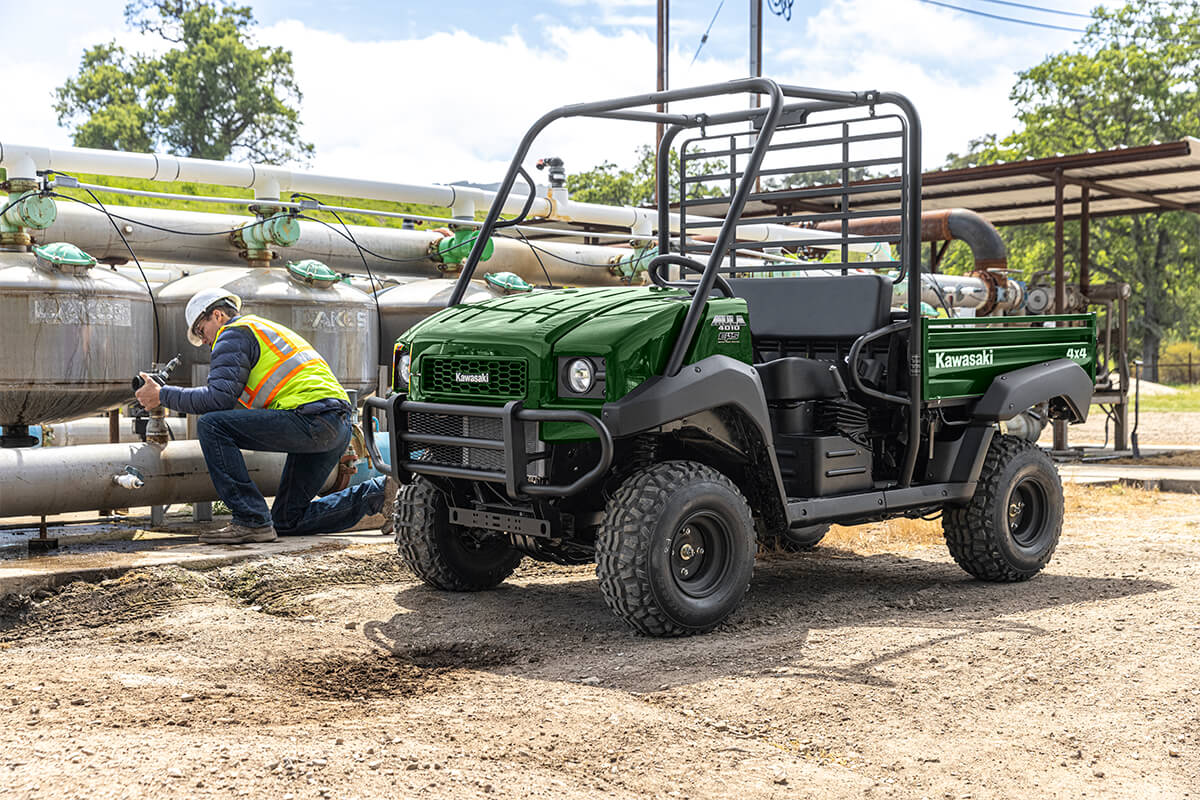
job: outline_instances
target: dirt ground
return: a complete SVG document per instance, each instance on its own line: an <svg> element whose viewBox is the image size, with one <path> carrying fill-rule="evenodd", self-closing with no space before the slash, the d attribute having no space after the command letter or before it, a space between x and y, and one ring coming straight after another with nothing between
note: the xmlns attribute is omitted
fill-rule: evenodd
<svg viewBox="0 0 1200 800"><path fill-rule="evenodd" d="M835 798L1190 797L1200 792L1200 504L1194 496L1069 486L1064 540L1046 572L1026 584L992 585L970 580L948 558L936 523L910 521L835 531L811 554L761 556L747 601L728 623L707 636L661 641L633 635L603 604L591 569L526 565L497 591L471 595L439 593L418 583L384 544L243 563L206 572L160 569L132 573L100 585L74 584L55 594L9 601L0 616L0 798L508 798Z"/></svg>
<svg viewBox="0 0 1200 800"><path fill-rule="evenodd" d="M1168 447L1172 445L1185 445L1200 446L1200 412L1147 412L1140 415L1137 430L1140 448ZM1100 408L1093 407L1086 423L1067 427L1070 445L1100 445L1106 442L1108 447L1113 447L1114 425L1108 422L1108 440L1105 436L1106 416ZM1052 442L1052 431L1048 426L1038 443L1048 447ZM1129 426L1132 433L1134 421L1132 411L1129 418Z"/></svg>

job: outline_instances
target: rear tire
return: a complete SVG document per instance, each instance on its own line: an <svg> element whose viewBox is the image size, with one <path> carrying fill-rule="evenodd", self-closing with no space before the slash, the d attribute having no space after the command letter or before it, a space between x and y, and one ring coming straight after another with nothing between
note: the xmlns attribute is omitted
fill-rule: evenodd
<svg viewBox="0 0 1200 800"><path fill-rule="evenodd" d="M629 476L610 500L596 540L597 577L607 605L625 622L642 633L654 636L678 636L707 632L722 622L739 606L750 584L756 547L753 522L748 505L736 486L724 474L697 462L668 461L641 469Z"/></svg>
<svg viewBox="0 0 1200 800"><path fill-rule="evenodd" d="M1037 446L1025 440L1009 436L996 436L990 445L975 494L966 506L948 506L943 516L943 533L951 554L964 570L983 581L1014 582L1027 580L1039 572L1049 561L1059 542L1063 519L1063 495L1059 475L1050 458Z"/></svg>
<svg viewBox="0 0 1200 800"><path fill-rule="evenodd" d="M400 556L419 578L430 586L447 591L476 591L494 588L513 573L523 557L503 535L456 526L449 523L446 496L425 479L418 477L411 484L400 486L396 499L395 536Z"/></svg>

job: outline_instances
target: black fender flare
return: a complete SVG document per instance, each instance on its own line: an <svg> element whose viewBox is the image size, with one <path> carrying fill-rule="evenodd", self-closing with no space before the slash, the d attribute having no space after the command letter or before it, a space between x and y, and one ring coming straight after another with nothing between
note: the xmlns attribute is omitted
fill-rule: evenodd
<svg viewBox="0 0 1200 800"><path fill-rule="evenodd" d="M759 375L752 365L724 355L712 355L693 364L687 364L675 376L657 376L650 378L620 400L603 404L600 419L614 438L630 436L702 412L728 406L737 409L758 432L774 478L774 491L766 493L778 498L782 510L786 494L773 445L773 435L767 403Z"/></svg>
<svg viewBox="0 0 1200 800"><path fill-rule="evenodd" d="M1061 358L1011 371L995 377L989 388L972 410L972 415L976 420L997 421L1009 420L1036 404L1049 401L1053 416L1073 423L1086 421L1093 392L1093 381L1082 367L1071 359Z"/></svg>

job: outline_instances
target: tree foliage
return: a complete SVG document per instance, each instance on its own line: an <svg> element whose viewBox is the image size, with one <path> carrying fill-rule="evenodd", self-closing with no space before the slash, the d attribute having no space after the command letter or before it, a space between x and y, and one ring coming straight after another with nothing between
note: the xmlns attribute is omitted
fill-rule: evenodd
<svg viewBox="0 0 1200 800"><path fill-rule="evenodd" d="M169 46L159 55L129 52L115 42L96 45L83 53L78 74L56 90L55 108L60 126L73 126L75 146L147 152L162 149L175 155L220 160L232 157L267 163L282 163L305 159L312 155L313 146L300 140L298 108L302 96L294 76L291 53L285 49L254 45L252 32L255 22L251 8L200 0L133 0L125 8L126 23L136 31L163 39Z"/></svg>
<svg viewBox="0 0 1200 800"><path fill-rule="evenodd" d="M636 206L653 202L655 195L656 162L654 148L642 145L637 152L638 159L633 169L623 169L607 161L588 171L567 175L567 186L572 198L579 201L612 205ZM719 160L696 160L689 163L689 177L723 172L726 168L724 162ZM669 154L669 181L671 199L678 199L679 190L680 156L672 150ZM689 184L688 198L719 196L723 193L721 188L703 183Z"/></svg>
<svg viewBox="0 0 1200 800"><path fill-rule="evenodd" d="M1022 129L1002 139L991 134L972 141L968 153L948 155L947 168L1148 144L1154 141L1175 140L1200 133L1200 3L1181 0L1146 0L1115 9L1096 8L1091 24L1075 49L1055 54L1020 74L1011 94ZM1134 334L1139 336L1151 376L1161 341L1190 333L1200 326L1200 250L1197 246L1200 222L1192 213L1159 211L1130 216L1092 219L1090 269L1101 277L1133 285ZM1006 229L1011 265L1030 271L1053 269L1053 241L1045 225L1032 229ZM1068 268L1078 271L1078 227L1067 225Z"/></svg>

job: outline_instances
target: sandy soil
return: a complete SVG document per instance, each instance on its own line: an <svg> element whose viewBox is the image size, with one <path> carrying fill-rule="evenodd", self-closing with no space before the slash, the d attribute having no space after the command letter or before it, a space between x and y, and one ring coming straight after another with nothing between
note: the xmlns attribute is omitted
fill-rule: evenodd
<svg viewBox="0 0 1200 800"><path fill-rule="evenodd" d="M812 554L761 556L747 602L725 626L704 637L662 641L635 636L605 609L590 569L527 565L498 591L472 595L438 593L417 583L385 546L317 551L201 572L164 569L134 573L98 586L79 584L31 601L11 600L0 616L0 797L545 798L835 798L1190 797L1200 792L1200 608L1200 505L1190 496L1068 486L1068 519L1063 542L1047 571L1024 585L988 585L971 580L949 560L933 523L909 522L836 531Z"/></svg>

